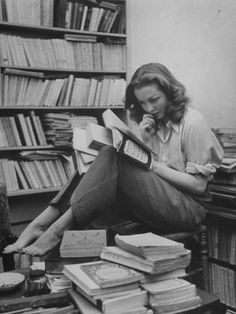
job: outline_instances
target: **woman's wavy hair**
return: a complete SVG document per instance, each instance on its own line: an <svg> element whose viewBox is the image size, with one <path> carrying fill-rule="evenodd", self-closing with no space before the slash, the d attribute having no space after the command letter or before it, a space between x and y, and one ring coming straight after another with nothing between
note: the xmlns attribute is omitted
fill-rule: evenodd
<svg viewBox="0 0 236 314"><path fill-rule="evenodd" d="M145 112L139 103L134 94L134 89L150 85L156 84L165 94L170 102L170 106L168 112L171 120L176 123L180 122L184 114L186 106L190 99L186 95L186 90L182 83L177 80L165 66L159 63L150 63L143 65L137 69L132 78L126 89L125 108L130 111L130 118L138 123L142 120L142 117Z"/></svg>

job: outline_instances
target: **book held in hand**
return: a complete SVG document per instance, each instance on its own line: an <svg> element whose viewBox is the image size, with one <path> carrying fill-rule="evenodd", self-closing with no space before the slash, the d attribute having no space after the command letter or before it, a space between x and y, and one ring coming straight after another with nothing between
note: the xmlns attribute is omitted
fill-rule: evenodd
<svg viewBox="0 0 236 314"><path fill-rule="evenodd" d="M84 134L79 130L75 128L73 136L73 146L75 150L80 150L95 155L102 146L106 145L113 146L117 151L119 153L134 161L138 164L146 168L146 169L150 169L152 164L154 153L151 148L150 148L139 139L128 127L124 122L109 109L108 109L102 114L105 127L101 126L102 125L89 124L84 132Z"/></svg>

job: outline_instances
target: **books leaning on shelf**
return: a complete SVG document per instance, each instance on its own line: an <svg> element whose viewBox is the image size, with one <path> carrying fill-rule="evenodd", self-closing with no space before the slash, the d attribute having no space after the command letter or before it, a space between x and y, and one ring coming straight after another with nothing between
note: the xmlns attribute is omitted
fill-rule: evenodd
<svg viewBox="0 0 236 314"><path fill-rule="evenodd" d="M0 170L1 180L6 183L7 191L13 191L34 189L53 188L58 188L66 184L68 180L74 172L75 168L72 156L66 156L62 153L58 151L35 151L31 152L21 152L16 160L0 159Z"/></svg>
<svg viewBox="0 0 236 314"><path fill-rule="evenodd" d="M126 49L124 44L113 44L98 42L91 42L69 41L64 39L52 38L48 39L40 38L30 38L16 35L0 34L0 50L2 53L0 56L0 61L6 66L35 67L39 67L63 69L70 69L84 71L105 71L122 73L126 71ZM47 59L45 56L46 55L40 51L45 51L47 55ZM13 49L16 45L19 49Z"/></svg>
<svg viewBox="0 0 236 314"><path fill-rule="evenodd" d="M13 0L11 1L0 1L0 21L4 21L9 23L39 26L51 27L53 26L54 4L54 0L48 0L46 1L42 0L30 2L26 0L19 1L17 0Z"/></svg>
<svg viewBox="0 0 236 314"><path fill-rule="evenodd" d="M149 303L154 311L154 313L175 313L188 310L199 307L201 304L201 299L197 294L197 290L195 285L183 279L175 278L174 279L166 280L154 283L150 283L142 285L142 288L149 293Z"/></svg>
<svg viewBox="0 0 236 314"><path fill-rule="evenodd" d="M112 146L121 154L133 160L142 166L148 169L150 168L152 163L153 157L153 151L147 146L133 133L129 129L109 108L103 114L104 123L106 127L98 126L100 125L89 124L86 130L80 131L82 130L74 129L73 140L73 145L74 149L80 151L85 152L92 155L98 155L98 150L104 145L108 145Z"/></svg>
<svg viewBox="0 0 236 314"><path fill-rule="evenodd" d="M103 247L107 245L106 230L95 229L97 230L73 230L65 231L63 235L62 241L60 247L60 257L94 257L99 256Z"/></svg>
<svg viewBox="0 0 236 314"><path fill-rule="evenodd" d="M0 75L2 90L0 101L0 105L9 107L13 106L20 107L26 107L30 106L35 107L103 107L113 106L111 107L123 106L123 97L125 90L125 81L123 78L111 76L104 76L100 78L84 78L76 77L72 74L68 75L50 74L33 71L32 72L23 70L5 68ZM27 90L25 90L25 86L27 86Z"/></svg>

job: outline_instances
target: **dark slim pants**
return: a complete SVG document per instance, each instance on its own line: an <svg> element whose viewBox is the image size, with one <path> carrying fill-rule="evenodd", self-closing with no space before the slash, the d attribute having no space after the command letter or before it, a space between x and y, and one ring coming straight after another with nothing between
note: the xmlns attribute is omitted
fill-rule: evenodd
<svg viewBox="0 0 236 314"><path fill-rule="evenodd" d="M88 222L92 219L110 210L109 214L113 216L117 203L124 208L119 208L123 213L127 211L132 216L151 227L161 231L185 231L196 230L205 218L205 212L203 207L189 196L172 186L152 171L148 171L139 166L134 162L117 154L113 147L105 146L100 151L99 155L81 181L74 190L70 201L73 213L78 225L81 226Z"/></svg>

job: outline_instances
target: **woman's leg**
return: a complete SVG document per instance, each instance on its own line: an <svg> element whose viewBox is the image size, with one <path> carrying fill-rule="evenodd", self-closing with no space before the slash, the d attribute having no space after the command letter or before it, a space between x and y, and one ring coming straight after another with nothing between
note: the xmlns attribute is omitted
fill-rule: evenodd
<svg viewBox="0 0 236 314"><path fill-rule="evenodd" d="M44 231L38 239L32 244L22 249L24 253L37 256L41 256L45 254L51 250L53 248L61 241L64 231L65 231L73 227L74 223L73 215L70 207L64 214L57 219L54 223L50 225L48 229Z"/></svg>
<svg viewBox="0 0 236 314"><path fill-rule="evenodd" d="M9 245L4 249L4 253L7 253L18 252L31 243L36 239L40 237L55 220L60 216L60 212L56 207L52 206L48 206L44 211L31 222L21 234L17 241L11 245Z"/></svg>
<svg viewBox="0 0 236 314"><path fill-rule="evenodd" d="M118 172L116 151L110 147L103 147L101 150L99 155L79 184L76 188L71 198L71 208L68 210L47 229L33 244L23 249L23 252L33 255L44 255L58 244L62 237L64 231L72 228L76 223L76 228L81 227L82 228L90 222L93 218L97 217L116 201L117 182Z"/></svg>
<svg viewBox="0 0 236 314"><path fill-rule="evenodd" d="M204 217L204 209L192 199L160 178L153 172L145 170L126 158L116 154L116 151L110 147L104 147L95 161L83 178L75 190L71 198L71 209L66 212L60 219L54 222L51 226L35 243L34 247L29 248L25 248L25 252L35 255L43 255L58 244L62 236L64 231L70 228L76 223L76 225L83 228L92 219L98 216L109 208L113 208L118 193L123 196L130 205L129 210L140 220L155 228L166 231L173 230L191 230L196 228L200 224Z"/></svg>
<svg viewBox="0 0 236 314"><path fill-rule="evenodd" d="M137 167L132 161L128 161L125 157L119 157L119 176L118 187L123 199L129 204L129 211L140 221L148 225L153 229L158 230L161 232L188 231L196 230L202 223L205 217L205 212L204 208L187 194L183 193L151 171L147 171L141 167Z"/></svg>

